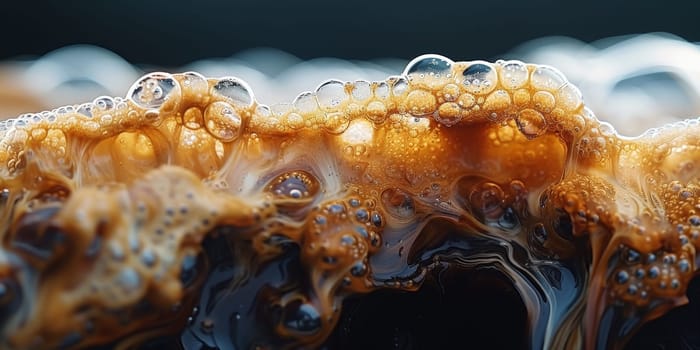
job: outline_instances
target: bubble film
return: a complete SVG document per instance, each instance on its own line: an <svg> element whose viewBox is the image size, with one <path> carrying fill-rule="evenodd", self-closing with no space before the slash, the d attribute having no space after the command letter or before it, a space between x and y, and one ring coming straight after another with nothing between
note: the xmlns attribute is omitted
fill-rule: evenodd
<svg viewBox="0 0 700 350"><path fill-rule="evenodd" d="M555 68L514 61L456 62L436 54L414 58L401 75L374 82L328 80L290 103L268 106L258 102L247 83L235 77L207 78L193 72L180 74L152 73L137 80L124 98L98 97L93 102L0 121L0 317L2 349L84 348L98 346L136 347L164 337L175 337L183 348L312 348L322 345L338 325L345 300L388 289L417 293L437 271L448 268L496 270L509 280L525 305L530 349L621 348L641 325L686 302L686 289L696 270L696 245L700 243L700 126L697 118L658 128L635 138L623 137L584 106L580 92Z"/></svg>

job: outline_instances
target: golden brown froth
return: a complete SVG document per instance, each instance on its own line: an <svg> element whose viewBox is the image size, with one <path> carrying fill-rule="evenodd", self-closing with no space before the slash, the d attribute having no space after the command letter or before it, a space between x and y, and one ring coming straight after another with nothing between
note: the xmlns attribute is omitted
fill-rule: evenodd
<svg viewBox="0 0 700 350"><path fill-rule="evenodd" d="M271 337L283 338L285 346L318 345L333 331L344 297L384 288L416 290L433 265L410 262L431 239L432 225L454 225L464 239L482 238L525 248L528 265L511 256L501 256L505 272L516 274L514 266L565 265L572 261L585 266L587 280L579 289L578 313L560 308L549 313L586 322L583 328L565 329L576 322L553 324L554 333L532 343L533 348L561 345L568 333L575 331L588 349L595 346L604 309L623 303L638 311L642 323L685 301L685 288L695 272L695 247L700 236L697 120L650 132L636 139L623 138L584 107L580 92L554 68L513 61L455 63L441 56L426 55L411 62L402 75L379 82L325 82L314 92L301 93L291 104L268 106L258 103L246 83L236 78L207 79L196 73L151 73L135 83L125 99L100 97L92 103L27 115L0 124L0 180L2 200L3 245L0 265L0 283L21 285L23 301L2 325L4 348L83 347L120 341L137 343L158 335L180 333L213 264L202 243L208 236L225 235L228 241L249 244L250 273L285 254L283 241L298 247L303 280L270 303L282 311L281 321L273 323ZM529 285L520 290L532 314L540 305L528 298ZM421 270L409 276L400 273L417 265ZM303 311L307 321L288 320ZM552 286L539 286L552 299ZM521 275L522 281L545 281Z"/></svg>

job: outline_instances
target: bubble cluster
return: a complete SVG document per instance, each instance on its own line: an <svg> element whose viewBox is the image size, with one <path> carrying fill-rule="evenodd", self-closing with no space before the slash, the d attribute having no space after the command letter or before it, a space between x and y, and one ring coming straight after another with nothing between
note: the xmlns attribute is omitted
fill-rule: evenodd
<svg viewBox="0 0 700 350"><path fill-rule="evenodd" d="M525 304L531 348L621 347L642 324L684 302L687 287L696 270L696 247L700 242L700 123L695 120L655 129L636 138L623 138L585 107L580 91L555 68L516 61L458 62L435 54L412 59L401 75L378 81L328 81L284 104L260 104L247 83L236 77L207 78L197 73L151 73L137 80L123 98L102 96L86 103L0 121L0 217L3 224L0 251L0 347L10 349L133 346L168 337L179 339L183 348L310 348L320 346L342 321L344 301L384 288L413 292L441 279L444 271L488 267L505 275Z"/></svg>

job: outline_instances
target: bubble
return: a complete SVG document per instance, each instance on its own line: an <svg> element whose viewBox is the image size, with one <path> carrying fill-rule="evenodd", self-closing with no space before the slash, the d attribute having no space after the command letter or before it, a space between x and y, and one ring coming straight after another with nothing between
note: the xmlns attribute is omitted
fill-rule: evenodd
<svg viewBox="0 0 700 350"><path fill-rule="evenodd" d="M295 130L299 129L303 127L305 123L304 119L300 114L296 113L291 113L287 115L287 126Z"/></svg>
<svg viewBox="0 0 700 350"><path fill-rule="evenodd" d="M459 87L455 84L447 84L443 87L442 91L442 95L445 101L451 102L456 101L460 94L460 92Z"/></svg>
<svg viewBox="0 0 700 350"><path fill-rule="evenodd" d="M544 91L538 91L532 95L532 100L536 108L541 111L547 113L551 112L554 107L556 103L556 99L551 93Z"/></svg>
<svg viewBox="0 0 700 350"><path fill-rule="evenodd" d="M461 109L457 103L452 102L448 102L440 105L437 112L434 117L436 121L446 126L452 126L458 123L462 118L461 113Z"/></svg>
<svg viewBox="0 0 700 350"><path fill-rule="evenodd" d="M409 219L415 215L415 205L411 196L402 190L397 188L383 190L381 197L384 206L391 215L403 219Z"/></svg>
<svg viewBox="0 0 700 350"><path fill-rule="evenodd" d="M626 262L629 264L634 264L638 263L641 259L641 254L635 250L633 249L625 249L624 257Z"/></svg>
<svg viewBox="0 0 700 350"><path fill-rule="evenodd" d="M367 111L366 117L370 120L376 123L381 123L385 121L387 117L387 109L384 103L377 101L373 101L368 104L366 108L366 113Z"/></svg>
<svg viewBox="0 0 700 350"><path fill-rule="evenodd" d="M359 222L368 222L369 220L369 213L366 209L362 208L360 209L358 209L355 213L356 220Z"/></svg>
<svg viewBox="0 0 700 350"><path fill-rule="evenodd" d="M113 98L108 96L102 96L93 100L92 104L101 111L108 111L114 108L115 102Z"/></svg>
<svg viewBox="0 0 700 350"><path fill-rule="evenodd" d="M526 83L527 85L529 73L526 65L522 62L513 60L515 61L508 61L504 63L501 69L501 84L507 89L514 90L523 87Z"/></svg>
<svg viewBox="0 0 700 350"><path fill-rule="evenodd" d="M321 317L318 311L313 305L296 300L291 302L284 307L283 325L288 329L296 333L311 334L318 332L321 327Z"/></svg>
<svg viewBox="0 0 700 350"><path fill-rule="evenodd" d="M117 280L119 284L124 290L131 291L135 290L140 287L141 282L141 278L139 274L133 268L129 267L124 267L121 271L118 276Z"/></svg>
<svg viewBox="0 0 700 350"><path fill-rule="evenodd" d="M205 128L215 137L224 142L229 142L235 139L240 133L242 125L242 118L230 104L222 101L217 101L209 105L204 113Z"/></svg>
<svg viewBox="0 0 700 350"><path fill-rule="evenodd" d="M524 109L519 112L516 118L516 123L518 127L522 134L529 138L534 138L543 134L546 130L546 120L544 116L539 112L535 110L531 109Z"/></svg>
<svg viewBox="0 0 700 350"><path fill-rule="evenodd" d="M201 109L196 107L191 107L184 112L183 117L183 122L184 126L190 129L194 130L199 129L202 125L203 115Z"/></svg>
<svg viewBox="0 0 700 350"><path fill-rule="evenodd" d="M548 66L539 66L531 73L531 84L533 88L540 90L556 91L565 85L567 81L563 74L555 68Z"/></svg>
<svg viewBox="0 0 700 350"><path fill-rule="evenodd" d="M476 61L463 71L463 88L470 93L479 94L485 94L490 92L496 88L497 79L498 79L495 69L488 63L480 61Z"/></svg>
<svg viewBox="0 0 700 350"><path fill-rule="evenodd" d="M420 89L416 89L409 93L406 100L408 112L414 115L422 116L423 115L427 115L433 113L436 109L436 100L434 96L429 92L425 90Z"/></svg>
<svg viewBox="0 0 700 350"><path fill-rule="evenodd" d="M510 96L507 91L501 90L496 90L487 97L483 104L483 108L488 111L496 111L503 110L511 106L511 100Z"/></svg>
<svg viewBox="0 0 700 350"><path fill-rule="evenodd" d="M380 213L376 212L372 212L370 218L371 223L376 227L381 227L383 224L383 219Z"/></svg>
<svg viewBox="0 0 700 350"><path fill-rule="evenodd" d="M508 207L503 211L502 215L498 218L497 223L499 227L510 230L520 226L520 222L518 217L516 213L514 212L512 208Z"/></svg>
<svg viewBox="0 0 700 350"><path fill-rule="evenodd" d="M648 274L649 278L655 279L656 278L660 275L660 269L656 266L654 266L649 269Z"/></svg>
<svg viewBox="0 0 700 350"><path fill-rule="evenodd" d="M308 199L314 197L319 191L320 185L317 179L312 175L305 171L299 170L285 173L274 178L267 187L267 191L279 198L296 200L301 199Z"/></svg>
<svg viewBox="0 0 700 350"><path fill-rule="evenodd" d="M319 106L316 100L316 96L310 92L304 92L296 97L294 101L293 100L293 105L299 112L304 113L309 113L317 110Z"/></svg>
<svg viewBox="0 0 700 350"><path fill-rule="evenodd" d="M139 107L147 109L158 109L171 99L175 99L179 92L179 86L170 74L158 72L154 72L144 76L137 81L129 90L127 97Z"/></svg>
<svg viewBox="0 0 700 350"><path fill-rule="evenodd" d="M353 83L351 93L352 97L357 101L364 101L368 99L372 96L371 88L371 84L367 81L362 80L358 80Z"/></svg>
<svg viewBox="0 0 700 350"><path fill-rule="evenodd" d="M245 81L234 77L223 77L213 86L212 91L214 95L218 95L226 98L236 106L238 107L247 108L253 105L254 101L254 96L251 89Z"/></svg>
<svg viewBox="0 0 700 350"><path fill-rule="evenodd" d="M577 87L572 84L567 84L557 92L557 102L564 110L569 111L574 111L578 109L583 104L583 100L582 95L580 91Z"/></svg>
<svg viewBox="0 0 700 350"><path fill-rule="evenodd" d="M623 270L620 270L616 275L615 279L617 283L622 284L623 284L629 281L629 275L627 271Z"/></svg>
<svg viewBox="0 0 700 350"><path fill-rule="evenodd" d="M320 85L316 90L316 94L319 105L323 108L327 110L334 109L340 105L340 104L348 99L348 96L343 82L336 80L328 80Z"/></svg>
<svg viewBox="0 0 700 350"><path fill-rule="evenodd" d="M392 94L395 96L400 96L404 94L408 89L408 82L406 78L400 77L398 77L390 80L393 80L392 87Z"/></svg>
<svg viewBox="0 0 700 350"><path fill-rule="evenodd" d="M88 103L86 103L79 106L76 112L90 118L93 117L92 111L93 105Z"/></svg>
<svg viewBox="0 0 700 350"><path fill-rule="evenodd" d="M189 88L193 88L198 90L202 90L206 89L207 83L205 77L199 73L190 71L183 73L183 77L182 84Z"/></svg>
<svg viewBox="0 0 700 350"><path fill-rule="evenodd" d="M432 54L427 54L417 57L410 62L409 62L404 70L403 75L407 76L411 79L420 78L424 78L428 76L437 76L435 77L447 76L451 71L452 66L454 62L443 56Z"/></svg>
<svg viewBox="0 0 700 350"><path fill-rule="evenodd" d="M366 274L367 270L367 266L365 263L361 262L357 262L352 266L350 271L352 275L356 277L360 277Z"/></svg>
<svg viewBox="0 0 700 350"><path fill-rule="evenodd" d="M197 270L199 263L197 256L192 254L186 254L182 260L181 265L180 275L180 279L184 287L188 287L194 283L198 276Z"/></svg>
<svg viewBox="0 0 700 350"><path fill-rule="evenodd" d="M500 186L491 182L484 182L474 186L469 197L469 202L472 209L477 211L483 218L490 221L494 221L499 219L503 213L502 204L504 197L504 193Z"/></svg>
<svg viewBox="0 0 700 350"><path fill-rule="evenodd" d="M383 100L388 98L389 96L389 85L385 82L377 82L375 86L374 87L374 96L379 99Z"/></svg>

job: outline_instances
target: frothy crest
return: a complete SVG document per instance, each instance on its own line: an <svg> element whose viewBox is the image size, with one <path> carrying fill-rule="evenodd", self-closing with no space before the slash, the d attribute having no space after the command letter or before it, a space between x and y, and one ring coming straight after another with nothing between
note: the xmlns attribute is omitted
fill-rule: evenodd
<svg viewBox="0 0 700 350"><path fill-rule="evenodd" d="M3 243L0 253L0 323L5 348L83 347L108 344L134 345L162 335L179 336L187 346L212 346L221 333L246 334L245 346L292 347L321 345L339 321L344 298L380 289L418 290L441 263L466 268L487 264L508 275L527 307L531 348L621 346L642 323L685 301L685 290L696 269L696 245L700 243L700 167L700 127L697 120L653 130L633 139L620 137L611 125L600 121L583 104L581 92L554 68L515 61L455 62L438 55L423 55L410 62L401 75L374 82L329 80L285 104L268 106L257 101L249 85L236 77L210 79L193 72L179 74L151 73L137 80L124 98L98 97L93 102L0 121L0 210ZM601 322L610 313L627 316L621 321Z"/></svg>

